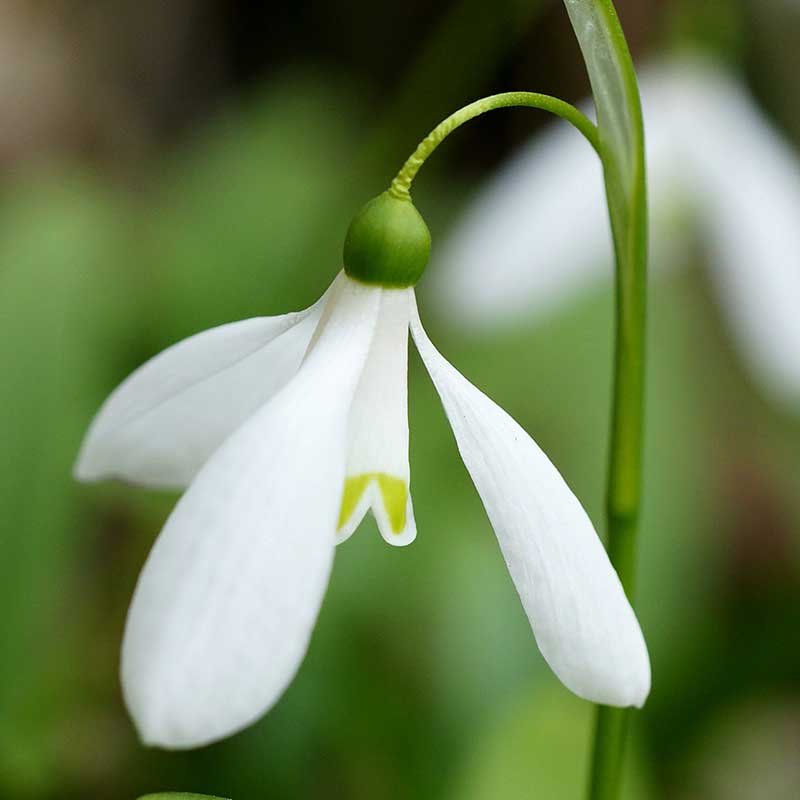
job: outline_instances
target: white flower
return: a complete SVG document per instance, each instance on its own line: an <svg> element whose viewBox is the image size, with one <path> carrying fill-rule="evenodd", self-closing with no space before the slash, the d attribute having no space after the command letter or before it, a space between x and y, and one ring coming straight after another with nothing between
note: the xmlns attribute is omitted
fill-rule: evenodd
<svg viewBox="0 0 800 800"><path fill-rule="evenodd" d="M644 69L640 81L645 119L650 203L652 264L656 272L688 261L683 252L699 235L707 251L715 287L745 361L770 394L796 407L800 398L800 163L796 155L758 110L744 88L720 68L702 60L685 58ZM612 275L612 251L599 160L578 134L560 123L532 141L493 179L460 221L432 270L443 309L473 324L493 324L517 316L536 317L590 283Z"/></svg>
<svg viewBox="0 0 800 800"><path fill-rule="evenodd" d="M113 476L152 486L187 487L143 567L129 613L122 652L122 683L127 704L145 742L175 748L198 746L224 737L251 723L275 703L295 674L304 655L331 570L335 543L349 537L370 508L387 543L408 544L417 534L409 489L407 397L408 328L442 399L461 454L484 503L542 653L561 680L581 697L613 705L642 705L649 691L650 671L645 643L629 602L585 511L546 456L509 416L459 374L434 348L420 324L413 290L367 286L341 273L321 300L306 311L273 318L256 318L214 328L173 346L135 372L109 398L90 427L75 471L84 481Z"/></svg>

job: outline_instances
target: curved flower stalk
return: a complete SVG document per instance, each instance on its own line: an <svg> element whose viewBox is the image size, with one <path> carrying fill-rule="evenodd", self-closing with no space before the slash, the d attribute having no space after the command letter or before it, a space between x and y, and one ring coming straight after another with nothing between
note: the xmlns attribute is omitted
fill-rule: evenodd
<svg viewBox="0 0 800 800"><path fill-rule="evenodd" d="M699 232L707 249L712 278L731 331L750 370L769 395L796 408L800 398L800 317L795 310L800 284L800 159L754 105L745 88L720 66L696 55L653 64L641 72L641 87L647 134L652 263L657 273L687 262L684 252ZM441 305L474 325L500 324L521 313L536 318L586 286L610 276L611 249L599 164L570 131L554 125L515 156L480 194L441 249L434 272L437 296L447 301ZM493 266L487 281L486 263Z"/></svg>
<svg viewBox="0 0 800 800"><path fill-rule="evenodd" d="M345 247L345 268L319 302L305 311L274 318L258 318L221 326L178 343L140 368L109 397L90 427L75 470L83 481L114 477L151 486L188 487L161 532L139 578L128 617L122 651L122 684L127 705L145 742L173 749L200 746L236 732L266 712L282 694L302 662L330 575L336 543L349 537L370 509L386 542L407 546L417 535L410 490L406 390L409 329L440 396L462 457L486 509L542 654L565 685L583 698L618 706L642 706L650 687L649 659L640 628L618 577L584 509L551 462L519 425L448 363L430 341L421 324L412 287L419 273L404 267L426 255L430 236L409 201L385 194L366 208L392 218L372 240L357 216ZM400 226L403 244L419 243L394 276L368 277L367 256L381 262L381 241Z"/></svg>

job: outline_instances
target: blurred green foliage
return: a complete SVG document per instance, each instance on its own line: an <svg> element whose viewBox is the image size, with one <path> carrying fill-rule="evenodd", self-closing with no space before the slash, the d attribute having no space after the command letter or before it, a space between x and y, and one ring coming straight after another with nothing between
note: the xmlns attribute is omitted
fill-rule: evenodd
<svg viewBox="0 0 800 800"><path fill-rule="evenodd" d="M0 561L0 796L20 799L131 798L160 787L188 788L238 799L331 797L372 800L579 798L584 787L591 710L559 686L540 658L478 498L458 457L442 408L417 358L410 359L411 478L420 537L410 549L386 548L371 522L338 550L333 578L304 667L276 709L251 729L200 752L165 753L140 747L122 706L116 673L124 616L139 568L175 497L113 485L78 487L69 475L84 429L107 393L139 363L181 337L229 320L305 307L317 297L339 268L343 234L355 209L378 191L397 166L376 156L424 134L428 121L413 118L413 102L398 95L404 118L364 107L355 82L295 65L206 122L182 146L158 155L135 190L79 162L43 164L6 179L0 208L0 364L2 557ZM741 373L699 270L654 283L651 308L647 470L638 603L653 661L654 694L637 721L626 798L790 798L792 751L777 754L764 769L775 781L744 795L738 767L757 774L762 742L797 735L799 670L800 423L768 406ZM446 356L521 422L555 461L602 530L612 319L609 286L596 287L538 326L486 336L443 327L426 301L425 279L418 287L422 313ZM433 228L434 244L467 196L465 173L443 154L441 165L419 182L417 202ZM525 33L519 4L509 3L499 25L475 34L488 61L459 90L477 94L504 53L497 41ZM425 115L451 111L450 87L432 80ZM463 2L452 18L478 27L480 5ZM463 52L466 35L460 26L452 35Z"/></svg>

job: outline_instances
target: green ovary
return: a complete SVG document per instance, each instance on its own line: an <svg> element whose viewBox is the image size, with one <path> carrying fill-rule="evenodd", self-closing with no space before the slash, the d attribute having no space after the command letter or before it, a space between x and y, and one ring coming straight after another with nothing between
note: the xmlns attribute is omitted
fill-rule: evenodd
<svg viewBox="0 0 800 800"><path fill-rule="evenodd" d="M346 478L338 524L338 529L342 528L355 511L364 492L373 481L377 482L389 521L391 529L394 534L400 534L406 526L406 511L408 496L408 487L405 480L380 472L361 474Z"/></svg>

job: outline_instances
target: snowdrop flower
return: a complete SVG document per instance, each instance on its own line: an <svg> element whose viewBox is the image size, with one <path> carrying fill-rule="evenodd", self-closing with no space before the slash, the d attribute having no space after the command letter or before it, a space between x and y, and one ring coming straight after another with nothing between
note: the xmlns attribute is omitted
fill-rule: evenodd
<svg viewBox="0 0 800 800"><path fill-rule="evenodd" d="M707 251L714 285L744 359L769 393L796 407L800 399L800 227L800 160L758 110L744 88L722 69L699 58L672 61L642 70L640 83L645 117L650 195L652 264L656 272L687 261L683 251L699 233ZM443 248L433 271L442 308L473 324L492 324L524 315L530 318L545 312L590 283L611 276L612 252L600 165L589 147L562 124L537 137L501 170L466 213ZM687 215L696 224L687 227Z"/></svg>
<svg viewBox="0 0 800 800"><path fill-rule="evenodd" d="M410 201L386 193L371 201L352 222L345 248L345 268L318 302L302 312L225 324L176 344L138 369L109 397L90 427L75 470L82 481L114 477L149 486L187 487L148 557L131 602L122 650L122 682L126 702L145 742L171 748L194 747L220 739L250 724L276 702L296 673L306 650L331 571L335 545L351 535L370 509L385 540L392 545L407 545L416 537L408 461L407 356L409 330L441 397L460 452L484 504L543 655L560 679L579 696L611 705L642 705L650 689L649 660L641 631L620 582L584 510L553 465L520 426L449 364L431 343L419 320L413 287L427 262L430 240L427 227Z"/></svg>

